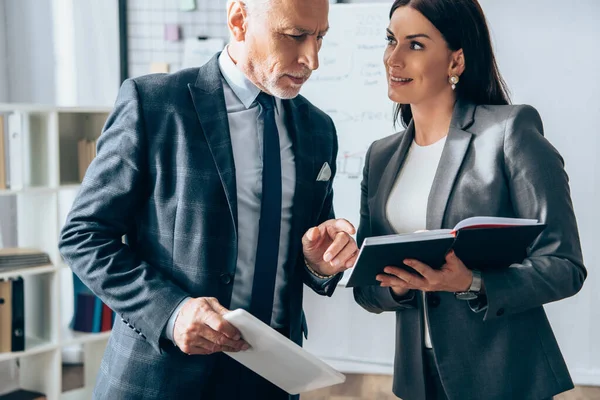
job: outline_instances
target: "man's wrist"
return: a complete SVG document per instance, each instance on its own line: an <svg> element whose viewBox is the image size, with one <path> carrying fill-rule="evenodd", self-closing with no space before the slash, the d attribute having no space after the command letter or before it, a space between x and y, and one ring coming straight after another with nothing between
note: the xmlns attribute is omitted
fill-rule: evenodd
<svg viewBox="0 0 600 400"><path fill-rule="evenodd" d="M163 336L172 342L176 345L174 338L174 329L176 320L182 308L187 300L191 299L191 297L185 297L179 304L175 309L171 315L163 332Z"/></svg>
<svg viewBox="0 0 600 400"><path fill-rule="evenodd" d="M324 275L319 272L316 271L304 257L304 262L306 267L311 274L320 279L328 279L332 278L337 274L328 275Z"/></svg>

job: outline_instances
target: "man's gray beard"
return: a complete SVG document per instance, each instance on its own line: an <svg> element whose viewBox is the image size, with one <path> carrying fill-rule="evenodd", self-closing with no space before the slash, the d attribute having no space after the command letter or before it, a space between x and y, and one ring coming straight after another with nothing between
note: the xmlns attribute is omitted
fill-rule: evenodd
<svg viewBox="0 0 600 400"><path fill-rule="evenodd" d="M277 84L278 79L274 80L270 79L265 83L265 88L274 96L283 99L292 99L298 96L300 89L291 89L293 88L283 89L278 87Z"/></svg>

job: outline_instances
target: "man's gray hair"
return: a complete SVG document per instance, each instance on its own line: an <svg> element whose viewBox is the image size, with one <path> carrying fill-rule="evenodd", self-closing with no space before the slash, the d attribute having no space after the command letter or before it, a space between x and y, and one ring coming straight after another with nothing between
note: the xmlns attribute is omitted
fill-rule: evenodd
<svg viewBox="0 0 600 400"><path fill-rule="evenodd" d="M230 3L236 1L244 5L245 9L247 10L248 14L252 14L254 15L258 14L262 14L266 12L272 4L274 2L278 0L229 0Z"/></svg>

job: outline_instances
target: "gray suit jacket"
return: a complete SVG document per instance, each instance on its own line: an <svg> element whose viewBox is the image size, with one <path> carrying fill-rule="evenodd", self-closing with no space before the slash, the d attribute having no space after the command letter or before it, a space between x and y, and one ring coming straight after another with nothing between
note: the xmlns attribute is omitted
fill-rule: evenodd
<svg viewBox="0 0 600 400"><path fill-rule="evenodd" d="M61 235L60 250L66 261L85 284L122 318L115 323L101 366L94 396L105 399L150 399L199 398L216 359L225 355L187 356L160 336L176 306L186 297L216 297L225 307L229 306L237 256L237 215L235 169L220 71L216 56L206 65L172 74L155 74L125 81L98 143L98 155L89 168ZM308 228L333 217L331 182L316 181L321 166L327 161L335 172L337 145L335 130L331 119L300 96L283 102L288 117L287 126L292 138L296 167L296 181L289 258L285 267L292 271L288 299L291 339L300 344L305 321L302 309L303 281L319 294L331 295L341 275L326 282L315 278L304 268L300 238ZM122 243L122 235L127 235L128 245Z"/></svg>
<svg viewBox="0 0 600 400"><path fill-rule="evenodd" d="M449 399L469 400L542 399L572 388L573 384L543 308L544 304L572 296L580 290L586 276L568 182L561 156L543 136L542 122L536 110L529 106L478 106L457 101L445 146L427 203L427 229L451 228L462 219L473 216L491 216L535 218L549 225L530 249L528 259L503 271L487 272L482 275L488 297L477 305L456 299L451 292L427 293L427 303L431 336L441 378ZM395 302L388 289L374 286L355 289L355 300L370 312L395 311L397 323L394 393L405 400L420 400L426 398L422 358L423 340L422 302L420 295L404 302ZM385 216L385 205L415 133L412 121L407 130L373 143L367 155L362 186L361 219L358 234L359 244L365 237L395 233Z"/></svg>

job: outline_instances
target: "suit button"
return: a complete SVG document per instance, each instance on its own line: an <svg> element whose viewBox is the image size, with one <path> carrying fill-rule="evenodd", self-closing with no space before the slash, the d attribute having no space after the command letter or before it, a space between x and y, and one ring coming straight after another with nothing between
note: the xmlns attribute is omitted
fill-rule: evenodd
<svg viewBox="0 0 600 400"><path fill-rule="evenodd" d="M427 296L427 302L430 307L435 308L439 306L441 301L440 296L434 293L428 293Z"/></svg>
<svg viewBox="0 0 600 400"><path fill-rule="evenodd" d="M222 283L226 285L230 284L232 280L232 278L231 274L227 273L223 273L225 274L221 274L220 277L221 283Z"/></svg>
<svg viewBox="0 0 600 400"><path fill-rule="evenodd" d="M502 308L500 308L499 310L498 308L496 315L498 316L502 316L505 312L506 311Z"/></svg>

